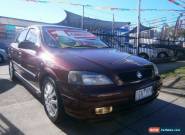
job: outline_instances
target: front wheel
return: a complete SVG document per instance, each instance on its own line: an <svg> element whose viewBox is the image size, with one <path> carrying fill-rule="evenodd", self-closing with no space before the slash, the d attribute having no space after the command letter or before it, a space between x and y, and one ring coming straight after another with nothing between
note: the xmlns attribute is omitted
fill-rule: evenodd
<svg viewBox="0 0 185 135"><path fill-rule="evenodd" d="M65 113L61 97L57 89L55 81L50 77L46 77L43 82L42 89L42 97L45 110L45 111L49 118L53 123L59 123L62 119L63 118L64 118Z"/></svg>
<svg viewBox="0 0 185 135"><path fill-rule="evenodd" d="M143 53L139 54L139 57L141 57L145 59L149 60L149 56L146 54Z"/></svg>

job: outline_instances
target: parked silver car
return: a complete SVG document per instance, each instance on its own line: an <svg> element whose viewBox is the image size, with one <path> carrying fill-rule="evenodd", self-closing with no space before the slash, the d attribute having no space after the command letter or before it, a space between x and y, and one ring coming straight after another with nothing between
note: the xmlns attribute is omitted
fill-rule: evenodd
<svg viewBox="0 0 185 135"><path fill-rule="evenodd" d="M8 60L8 56L7 52L3 49L0 49L0 63L4 62L4 61Z"/></svg>
<svg viewBox="0 0 185 135"><path fill-rule="evenodd" d="M174 55L174 51L170 49L161 47L160 46L156 46L152 45L154 46L151 45L141 44L139 48L139 56L144 58L147 59L151 60L159 58L159 59L163 59L171 57L175 56ZM126 43L122 46L124 46L126 52L133 54L136 54L137 52L136 46L131 45L133 44Z"/></svg>

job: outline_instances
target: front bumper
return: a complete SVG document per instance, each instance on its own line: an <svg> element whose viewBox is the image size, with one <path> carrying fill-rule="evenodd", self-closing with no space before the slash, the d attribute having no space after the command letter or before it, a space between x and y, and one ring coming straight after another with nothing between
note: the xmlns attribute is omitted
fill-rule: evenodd
<svg viewBox="0 0 185 135"><path fill-rule="evenodd" d="M154 99L158 96L158 91L160 90L162 83L160 78L156 78L155 80L146 80L146 81L135 84L131 84L126 86L119 87L109 86L104 87L102 86L97 87L97 86L93 88L93 87L87 89L86 87L82 87L66 86L65 88L61 88L63 89L61 93L66 113L76 118L83 119L92 119L100 117L104 117L108 115L110 115L123 109L131 108L138 105L149 102L150 101ZM153 86L153 95L150 96L144 99L137 101L135 101L135 91L144 88L148 87L149 86ZM109 107L107 106L112 106L114 110L110 113L102 115L102 114L97 115L95 112L95 108L105 107ZM70 95L68 92L66 91L70 91ZM76 94L71 94L71 93L75 93Z"/></svg>

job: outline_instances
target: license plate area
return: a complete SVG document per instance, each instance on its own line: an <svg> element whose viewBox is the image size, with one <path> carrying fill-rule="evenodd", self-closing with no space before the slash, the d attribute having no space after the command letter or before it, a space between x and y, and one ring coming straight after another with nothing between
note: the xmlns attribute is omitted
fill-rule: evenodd
<svg viewBox="0 0 185 135"><path fill-rule="evenodd" d="M135 101L138 101L150 96L153 94L153 86L151 86L138 90L136 90L135 95Z"/></svg>

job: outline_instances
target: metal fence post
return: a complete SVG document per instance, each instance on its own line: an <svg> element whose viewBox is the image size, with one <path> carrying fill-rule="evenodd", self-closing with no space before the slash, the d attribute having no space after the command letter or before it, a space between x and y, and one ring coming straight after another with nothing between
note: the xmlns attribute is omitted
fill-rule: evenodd
<svg viewBox="0 0 185 135"><path fill-rule="evenodd" d="M140 18L141 4L141 0L138 0L138 16L137 20L138 18L137 23L137 49L136 54L139 55L139 47L140 33Z"/></svg>

